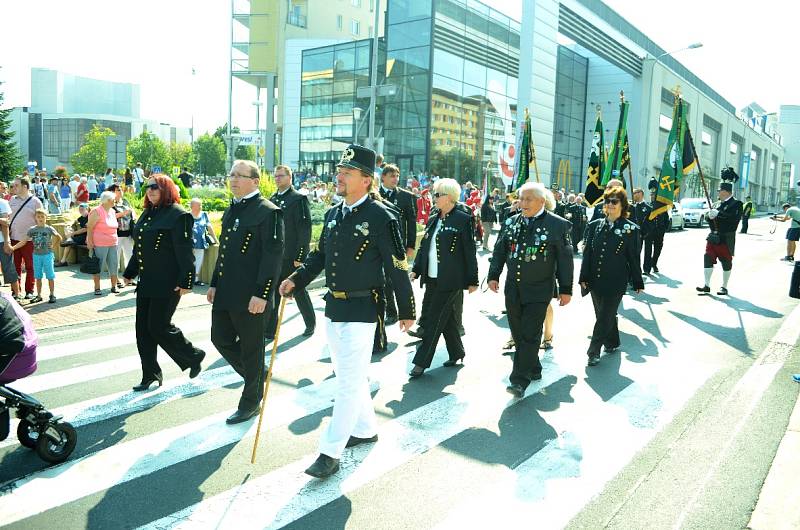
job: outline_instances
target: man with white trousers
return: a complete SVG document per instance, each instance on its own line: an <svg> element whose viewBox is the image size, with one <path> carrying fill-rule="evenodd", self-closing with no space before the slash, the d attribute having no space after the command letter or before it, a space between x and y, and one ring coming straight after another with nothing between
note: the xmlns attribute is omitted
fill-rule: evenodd
<svg viewBox="0 0 800 530"><path fill-rule="evenodd" d="M406 258L405 243L401 237L398 221L382 204L380 199L371 198L376 152L358 145L350 145L344 151L338 166L336 193L345 200L327 211L318 248L307 256L303 264L280 285L281 296L290 296L293 290L307 286L322 270L326 271L325 319L329 347L337 384L332 418L320 442L320 455L305 473L318 478L328 478L339 469L339 460L345 448L377 441L377 423L369 387L368 372L378 317L380 292L388 275L395 288L401 332L408 330L415 320L415 307Z"/></svg>

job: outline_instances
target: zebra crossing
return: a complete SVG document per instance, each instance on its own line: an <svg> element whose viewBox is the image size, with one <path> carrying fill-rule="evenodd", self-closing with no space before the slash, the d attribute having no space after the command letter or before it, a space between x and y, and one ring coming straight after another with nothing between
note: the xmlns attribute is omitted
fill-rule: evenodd
<svg viewBox="0 0 800 530"><path fill-rule="evenodd" d="M596 369L585 368L585 322L591 322L591 304L576 304L556 309L556 348L542 355L543 379L532 384L523 400L513 400L504 390L511 361L496 350L509 336L500 313L503 298L485 294L465 297L466 365L460 368L438 368L447 357L442 340L431 370L418 380L408 381L413 339L390 329L391 352L373 359L370 377L379 424L379 443L346 451L338 474L326 481L313 480L302 472L317 455L316 443L330 413L335 384L323 330L307 341L299 337L303 325L293 304L289 306L263 424L257 464L249 463L256 421L230 426L223 423L238 401L242 382L208 342L209 308L178 310L176 322L194 343L208 352L202 374L191 381L161 353L165 386L142 394L128 390L140 377L130 319L99 322L67 333L62 330L41 333L40 371L12 386L35 395L79 430L78 447L70 461L48 468L13 439L0 443L0 526L11 528L210 528L332 528L345 526L387 528L451 528L480 527L535 518L537 528L562 528L675 417L698 390L724 366L723 340L711 339L700 328L686 326L670 343L653 323L666 326L682 317L664 313L651 320L652 303L626 297L620 327L625 336L623 352L606 355ZM680 345L712 342L706 356ZM797 312L780 327L787 342L785 326L799 330ZM742 316L733 311L722 316L722 324L737 322ZM764 317L760 325L781 325ZM315 306L321 311L321 299L314 295Z"/></svg>

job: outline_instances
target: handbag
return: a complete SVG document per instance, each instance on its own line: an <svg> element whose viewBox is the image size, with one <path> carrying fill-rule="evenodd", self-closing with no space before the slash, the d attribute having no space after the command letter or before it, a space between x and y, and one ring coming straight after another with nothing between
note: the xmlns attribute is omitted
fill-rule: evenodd
<svg viewBox="0 0 800 530"><path fill-rule="evenodd" d="M721 243L721 238L719 233L717 232L711 231L713 232L710 232L706 239L708 243L709 243L713 245L717 245Z"/></svg>
<svg viewBox="0 0 800 530"><path fill-rule="evenodd" d="M800 298L800 263L795 263L794 266L790 281L789 296L793 298Z"/></svg>
<svg viewBox="0 0 800 530"><path fill-rule="evenodd" d="M100 274L100 262L99 258L95 254L93 249L89 255L85 262L80 266L80 271L87 274Z"/></svg>

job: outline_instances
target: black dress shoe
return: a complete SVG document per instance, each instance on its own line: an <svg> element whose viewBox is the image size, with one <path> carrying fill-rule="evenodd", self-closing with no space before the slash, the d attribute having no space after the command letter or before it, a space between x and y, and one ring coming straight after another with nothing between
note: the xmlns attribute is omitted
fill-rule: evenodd
<svg viewBox="0 0 800 530"><path fill-rule="evenodd" d="M310 467L305 470L305 473L316 478L326 478L336 473L339 469L339 459L335 459L321 453L314 463Z"/></svg>
<svg viewBox="0 0 800 530"><path fill-rule="evenodd" d="M395 324L399 321L397 316L387 316L384 321L384 326L390 326Z"/></svg>
<svg viewBox="0 0 800 530"><path fill-rule="evenodd" d="M231 425L240 423L248 420L257 415L259 411L258 407L250 410L238 410L233 414L226 419L226 423Z"/></svg>
<svg viewBox="0 0 800 530"><path fill-rule="evenodd" d="M444 362L443 365L445 367L452 367L456 366L459 362L461 362L463 366L464 355L463 355L458 358L454 360L450 359L450 360Z"/></svg>
<svg viewBox="0 0 800 530"><path fill-rule="evenodd" d="M653 272L658 273L659 273L659 270L657 266L653 266Z"/></svg>
<svg viewBox="0 0 800 530"><path fill-rule="evenodd" d="M313 335L315 330L315 327L307 327L302 334L302 336L307 337L309 337Z"/></svg>
<svg viewBox="0 0 800 530"><path fill-rule="evenodd" d="M521 385L517 384L514 384L507 386L506 391L507 389L507 392L518 398L520 398L524 395L524 391L525 391Z"/></svg>
<svg viewBox="0 0 800 530"><path fill-rule="evenodd" d="M588 362L588 366L596 366L600 361L600 355L598 354L590 354L589 357Z"/></svg>
<svg viewBox="0 0 800 530"><path fill-rule="evenodd" d="M422 340L424 331L421 327L419 327L415 330L411 330L407 331L408 335Z"/></svg>
<svg viewBox="0 0 800 530"><path fill-rule="evenodd" d="M710 293L710 287L708 286L705 286L701 287L696 287L696 291L697 291L700 293Z"/></svg>
<svg viewBox="0 0 800 530"><path fill-rule="evenodd" d="M728 295L728 291L727 288L723 287L721 287L719 291L718 290L717 295L723 296Z"/></svg>
<svg viewBox="0 0 800 530"><path fill-rule="evenodd" d="M201 364L202 361L205 357L205 352L199 349L195 349L196 356L198 357L195 364L190 367L189 378L192 379L198 376L202 369Z"/></svg>
<svg viewBox="0 0 800 530"><path fill-rule="evenodd" d="M368 438L361 438L353 436L350 437L346 445L346 448L351 448L362 444L371 443L377 442L378 438L377 434L373 436Z"/></svg>
<svg viewBox="0 0 800 530"><path fill-rule="evenodd" d="M157 382L159 387L161 387L163 383L163 377L162 373L158 373L150 377L143 377L143 378L139 385L132 387L132 390L137 392L144 391L148 390L153 382Z"/></svg>
<svg viewBox="0 0 800 530"><path fill-rule="evenodd" d="M535 373L531 375L531 380L534 381L540 380L542 379L542 375L541 372L539 373Z"/></svg>
<svg viewBox="0 0 800 530"><path fill-rule="evenodd" d="M604 352L607 353L612 353L618 350L619 346L619 345L611 347L609 346L604 347Z"/></svg>
<svg viewBox="0 0 800 530"><path fill-rule="evenodd" d="M409 374L411 378L417 378L423 375L425 370L425 368L420 366L415 366L411 371Z"/></svg>

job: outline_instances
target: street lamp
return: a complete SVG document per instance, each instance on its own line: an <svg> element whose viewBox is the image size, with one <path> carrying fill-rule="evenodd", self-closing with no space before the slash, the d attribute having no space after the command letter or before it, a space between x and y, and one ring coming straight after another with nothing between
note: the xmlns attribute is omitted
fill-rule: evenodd
<svg viewBox="0 0 800 530"><path fill-rule="evenodd" d="M352 107L353 123L353 144L358 144L357 138L358 128L359 128L358 123L361 118L363 111L363 109L359 107Z"/></svg>
<svg viewBox="0 0 800 530"><path fill-rule="evenodd" d="M650 69L648 97L647 98L647 111L644 116L645 120L645 129L643 149L644 155L642 158L645 160L645 169L649 168L648 156L649 148L649 132L651 127L649 121L652 108L652 101L653 99L652 88L655 65L659 61L664 57L686 50L695 49L703 47L702 42L696 42L685 47L663 53L657 56L646 57L645 61L652 61Z"/></svg>
<svg viewBox="0 0 800 530"><path fill-rule="evenodd" d="M260 124L260 109L262 105L263 107L263 102L258 99L252 102L256 110L256 136L259 140L259 144L261 139ZM261 146L256 144L256 162L258 163L259 159L259 155L258 150Z"/></svg>

